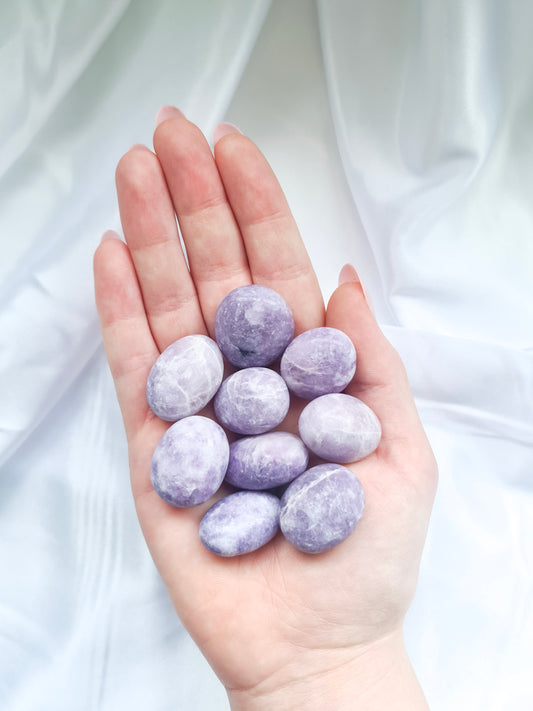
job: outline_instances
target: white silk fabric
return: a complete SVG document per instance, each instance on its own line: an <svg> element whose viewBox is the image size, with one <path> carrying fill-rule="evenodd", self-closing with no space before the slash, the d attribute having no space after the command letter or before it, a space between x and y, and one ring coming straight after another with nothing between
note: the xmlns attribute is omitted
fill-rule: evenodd
<svg viewBox="0 0 533 711"><path fill-rule="evenodd" d="M141 536L131 500L123 429L100 339L93 297L91 256L104 229L120 228L113 179L114 164L133 142L150 143L155 111L164 103L176 104L209 135L218 120L232 120L264 150L286 191L327 299L345 262L354 262L371 296L379 322L404 359L420 413L439 463L440 481L415 599L405 626L410 655L433 711L532 711L533 622L533 206L533 52L530 39L533 6L525 2L490 3L435 0L406 2L221 0L143 2L139 0L4 3L0 11L0 71L3 99L0 115L0 340L0 706L7 711L164 711L217 711L228 708L224 690L175 616Z"/></svg>

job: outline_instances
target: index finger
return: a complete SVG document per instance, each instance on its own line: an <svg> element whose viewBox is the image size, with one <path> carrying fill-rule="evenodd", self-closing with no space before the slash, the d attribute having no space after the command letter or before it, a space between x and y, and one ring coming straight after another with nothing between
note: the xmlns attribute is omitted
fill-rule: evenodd
<svg viewBox="0 0 533 711"><path fill-rule="evenodd" d="M324 303L316 275L283 191L268 162L256 145L242 134L233 132L223 136L215 144L215 160L230 204L238 224L245 246L253 282L274 289L285 299L293 311L296 333L324 324Z"/></svg>

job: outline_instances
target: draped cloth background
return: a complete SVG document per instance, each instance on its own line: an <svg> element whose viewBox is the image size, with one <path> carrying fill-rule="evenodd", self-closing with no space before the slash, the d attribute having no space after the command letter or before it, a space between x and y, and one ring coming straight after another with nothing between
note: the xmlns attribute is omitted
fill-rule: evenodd
<svg viewBox="0 0 533 711"><path fill-rule="evenodd" d="M169 709L216 711L227 708L225 693L174 614L139 531L129 490L126 450L120 416L102 348L93 299L91 256L105 228L120 228L112 175L118 158L134 142L151 142L154 115L160 104L175 103L209 135L218 120L232 120L263 149L283 183L327 299L343 263L353 261L366 284L383 329L404 358L420 412L440 465L440 482L416 597L405 626L410 653L433 711L531 711L533 648L533 169L533 5L523 0L498 3L451 0L360 1L174 0L29 1L3 4L0 13L0 243L0 706L7 711L161 711Z"/></svg>

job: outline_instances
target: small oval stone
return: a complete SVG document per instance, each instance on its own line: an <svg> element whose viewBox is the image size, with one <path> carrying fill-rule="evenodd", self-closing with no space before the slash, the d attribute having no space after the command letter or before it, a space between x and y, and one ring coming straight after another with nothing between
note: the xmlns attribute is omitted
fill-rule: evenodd
<svg viewBox="0 0 533 711"><path fill-rule="evenodd" d="M279 529L279 515L280 503L278 497L266 492L243 491L231 494L215 503L204 515L200 524L200 538L204 545L212 552L221 556L236 556L254 551L266 544L274 537Z"/></svg>
<svg viewBox="0 0 533 711"><path fill-rule="evenodd" d="M356 368L356 351L349 337L338 329L327 327L318 327L301 333L287 347L282 357L280 367L281 374L291 392L302 398L311 399L329 393L341 392L353 378Z"/></svg>
<svg viewBox="0 0 533 711"><path fill-rule="evenodd" d="M226 478L227 482L240 488L254 490L269 489L290 482L306 470L308 463L308 451L300 438L293 434L286 432L277 431L251 437L245 437L230 444L230 456Z"/></svg>
<svg viewBox="0 0 533 711"><path fill-rule="evenodd" d="M300 436L308 448L316 455L330 462L347 463L359 461L373 452L377 447L381 438L381 427L377 416L367 405L357 398L341 393L323 395L311 401L301 412L298 424Z"/></svg>
<svg viewBox="0 0 533 711"><path fill-rule="evenodd" d="M234 289L221 302L215 315L215 336L220 349L229 362L240 368L256 366L266 366L278 358L292 339L294 331L294 321L290 308L281 296L272 289L259 285L248 285Z"/></svg>
<svg viewBox="0 0 533 711"><path fill-rule="evenodd" d="M167 502L178 507L190 507L205 502L219 489L225 475L229 458L229 444L224 430L214 421L202 416L191 416L180 420L171 426L160 440L153 455L151 467L151 480L155 491Z"/></svg>
<svg viewBox="0 0 533 711"><path fill-rule="evenodd" d="M146 391L149 406L156 415L165 421L176 421L195 414L208 404L220 386L223 376L223 360L222 355L215 341L204 335L197 334L183 337L166 348L157 359L148 376Z"/></svg>
<svg viewBox="0 0 533 711"><path fill-rule="evenodd" d="M288 487L281 498L280 527L287 540L298 549L306 553L318 553L329 550L343 541L352 533L362 516L365 502L363 489L357 477L347 468L337 464L328 463L313 467L294 480Z"/></svg>
<svg viewBox="0 0 533 711"><path fill-rule="evenodd" d="M290 401L290 395L283 378L274 371L263 367L251 367L234 373L224 380L214 399L214 412L219 423L233 432L241 434L253 435L267 432L282 422L288 412Z"/></svg>

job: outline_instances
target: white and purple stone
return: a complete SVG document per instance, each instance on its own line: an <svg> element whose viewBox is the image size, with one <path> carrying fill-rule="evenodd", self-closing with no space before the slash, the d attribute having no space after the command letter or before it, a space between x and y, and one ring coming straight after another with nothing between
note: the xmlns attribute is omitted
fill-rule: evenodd
<svg viewBox="0 0 533 711"><path fill-rule="evenodd" d="M227 482L237 487L252 490L270 489L288 483L304 472L308 464L308 451L300 438L293 434L286 432L277 431L260 435L243 438L234 442L230 446L230 457L226 477Z"/></svg>
<svg viewBox="0 0 533 711"><path fill-rule="evenodd" d="M278 497L266 492L243 491L231 494L215 503L204 515L200 523L200 538L204 545L212 552L221 556L236 556L254 551L266 544L275 536L279 529L279 517L280 503Z"/></svg>
<svg viewBox="0 0 533 711"><path fill-rule="evenodd" d="M229 444L224 430L214 420L201 416L191 416L180 420L169 428L158 443L152 459L151 470L151 479L154 489L161 498L176 507L191 507L205 502L219 489L225 475L229 459Z"/></svg>
<svg viewBox="0 0 533 711"><path fill-rule="evenodd" d="M174 422L197 413L212 400L222 381L224 365L222 355L215 341L204 335L197 334L183 337L170 345L160 354L149 373L146 389L148 403L153 412L161 419Z"/></svg>
<svg viewBox="0 0 533 711"><path fill-rule="evenodd" d="M379 420L373 411L359 399L342 393L324 395L312 400L301 412L298 424L300 437L309 449L318 456L330 462L343 463L356 462L371 454L377 447L381 438L381 428Z"/></svg>
<svg viewBox="0 0 533 711"><path fill-rule="evenodd" d="M272 370L261 367L251 367L236 372L224 380L217 393L214 400L214 410L218 422L231 431L239 434L254 435L267 432L280 424L287 414L290 403L290 395L284 380L279 374Z"/></svg>
<svg viewBox="0 0 533 711"><path fill-rule="evenodd" d="M302 398L312 399L325 394L341 392L353 378L356 368L356 351L349 337L338 329L327 327L319 327L302 332L288 345L281 359L280 372L291 392Z"/></svg>
<svg viewBox="0 0 533 711"><path fill-rule="evenodd" d="M294 321L290 308L281 296L270 288L258 285L248 285L232 290L221 302L215 315L215 336L220 349L229 362L240 368L255 366L266 366L278 358L292 339L294 331Z"/></svg>
<svg viewBox="0 0 533 711"><path fill-rule="evenodd" d="M329 550L343 541L353 532L363 514L365 502L363 489L357 477L347 468L337 464L328 463L315 466L304 473L290 484L281 498L280 525L282 532L287 540L298 549L306 553L318 553Z"/></svg>

